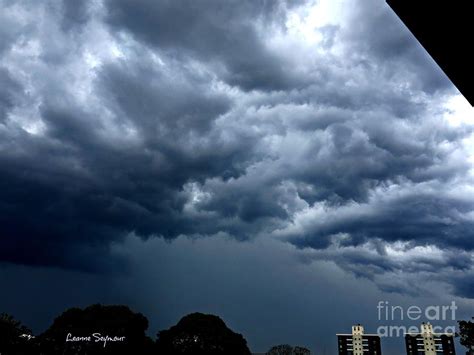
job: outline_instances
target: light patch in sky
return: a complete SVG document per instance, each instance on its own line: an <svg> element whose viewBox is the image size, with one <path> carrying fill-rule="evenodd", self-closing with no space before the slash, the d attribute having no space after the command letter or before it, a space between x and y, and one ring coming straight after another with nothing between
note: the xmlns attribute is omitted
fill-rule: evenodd
<svg viewBox="0 0 474 355"><path fill-rule="evenodd" d="M467 161L471 164L470 177L474 179L474 109L461 93L450 97L445 106L447 110L445 114L445 118L452 127L464 127L470 130L471 134L460 141L461 144L467 152Z"/></svg>
<svg viewBox="0 0 474 355"><path fill-rule="evenodd" d="M452 126L457 127L464 125L474 127L474 109L464 97L464 96L459 94L450 97L447 102L445 106L448 110L445 116L447 120Z"/></svg>
<svg viewBox="0 0 474 355"><path fill-rule="evenodd" d="M289 34L303 39L306 43L306 45L313 45L318 43L324 38L319 30L319 29L328 25L339 25L343 24L346 17L347 1L339 0L321 0L316 3L312 3L306 6L296 9L289 14L286 26Z"/></svg>

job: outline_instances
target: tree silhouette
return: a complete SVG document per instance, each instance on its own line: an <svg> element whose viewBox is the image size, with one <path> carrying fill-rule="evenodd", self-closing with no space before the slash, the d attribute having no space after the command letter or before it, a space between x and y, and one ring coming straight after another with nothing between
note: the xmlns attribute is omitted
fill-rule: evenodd
<svg viewBox="0 0 474 355"><path fill-rule="evenodd" d="M277 345L272 347L269 351L267 351L266 355L293 355L293 347L288 344L280 344L282 345Z"/></svg>
<svg viewBox="0 0 474 355"><path fill-rule="evenodd" d="M473 354L474 352L474 323L471 321L458 321L459 327L460 344L469 349L469 354Z"/></svg>
<svg viewBox="0 0 474 355"><path fill-rule="evenodd" d="M5 355L27 354L30 350L32 337L32 331L23 325L12 316L2 312L0 315L0 354Z"/></svg>
<svg viewBox="0 0 474 355"><path fill-rule="evenodd" d="M296 346L293 350L293 355L310 355L310 350L304 347Z"/></svg>
<svg viewBox="0 0 474 355"><path fill-rule="evenodd" d="M274 346L269 350L267 351L266 355L310 355L310 351L306 348L298 346L294 347L290 345L286 344L282 344L280 345Z"/></svg>
<svg viewBox="0 0 474 355"><path fill-rule="evenodd" d="M152 340L144 334L148 327L148 320L142 314L132 312L128 307L119 305L108 306L97 304L84 309L72 308L67 310L54 320L50 328L38 337L39 354L48 355L79 355L112 354L116 355L127 354L152 354L154 345Z"/></svg>
<svg viewBox="0 0 474 355"><path fill-rule="evenodd" d="M235 333L227 327L223 320L216 316L207 314L197 313L193 313L184 317L174 326L167 330L160 331L158 334L157 346L160 353L170 355L251 355L243 335Z"/></svg>

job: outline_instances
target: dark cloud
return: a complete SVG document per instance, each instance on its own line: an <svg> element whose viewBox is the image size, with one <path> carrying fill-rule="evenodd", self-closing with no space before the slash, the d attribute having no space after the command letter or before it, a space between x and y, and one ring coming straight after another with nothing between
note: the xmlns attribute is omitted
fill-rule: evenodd
<svg viewBox="0 0 474 355"><path fill-rule="evenodd" d="M2 11L0 14L0 55L11 48L15 41L22 32L24 30L24 26L20 23L19 24L15 17L11 16L11 12L13 11L14 3L13 1L1 0L0 5L2 7Z"/></svg>
<svg viewBox="0 0 474 355"><path fill-rule="evenodd" d="M191 1L177 3L172 1L138 1L121 0L107 2L108 12L107 20L115 31L127 30L138 39L159 49L180 57L189 55L212 63L213 70L219 73L222 78L231 85L236 85L246 90L258 89L263 90L282 90L294 87L299 84L291 75L291 68L289 63L268 48L263 38L265 30L273 26L281 27L285 18L286 2L278 1L231 1L224 4L219 1L211 0L198 3Z"/></svg>
<svg viewBox="0 0 474 355"><path fill-rule="evenodd" d="M351 236L343 241L344 245L357 245L374 238L380 238L386 241L409 241L413 240L420 244L457 247L470 250L474 247L472 243L473 222L465 220L465 215L472 212L472 202L460 199L441 198L432 194L416 194L389 201L378 201L372 204L364 205L355 204L349 207L339 209L335 208L333 213L327 213L334 217L322 223L315 221L314 228L306 230L310 240L301 241L302 245L310 247L312 242L319 246L321 239L329 242L331 236L341 233L345 233ZM338 217L338 212L345 211L344 215Z"/></svg>
<svg viewBox="0 0 474 355"><path fill-rule="evenodd" d="M137 139L124 144L105 136L110 123L94 116L89 107L80 107L69 97L54 97L41 103L39 113L46 128L43 137L37 137L23 130L17 130L14 139L12 130L5 133L11 139L5 141L2 157L2 216L4 245L2 259L12 262L53 265L91 270L116 267L120 260L102 260L100 255L106 255L109 243L120 240L126 234L133 231L142 236L160 235L169 239L183 233L193 233L217 229L209 225L193 226L193 217L187 217L183 209L188 197L182 187L189 181L203 181L207 178L219 176L225 179L241 174L251 151L244 151L240 145L247 138L243 137L239 144L224 139L213 128L213 121L229 109L230 102L226 95L213 91L206 77L200 77L190 72L175 71L167 74L142 63L105 66L99 74L97 91L115 112L114 120L122 132L133 131ZM249 140L248 149L254 143Z"/></svg>
<svg viewBox="0 0 474 355"><path fill-rule="evenodd" d="M466 274L455 277L453 281L453 293L458 296L470 299L472 299L472 298L474 294L474 288L473 277L472 272L467 274Z"/></svg>
<svg viewBox="0 0 474 355"><path fill-rule="evenodd" d="M0 67L0 82L3 84L0 88L0 124L6 121L8 111L14 107L18 100L21 94L22 88L20 84L12 77L8 70Z"/></svg>
<svg viewBox="0 0 474 355"><path fill-rule="evenodd" d="M90 1L88 0L81 1L69 0L62 0L62 14L63 12L62 24L65 29L71 29L72 26L76 25L80 26L86 24L90 18Z"/></svg>
<svg viewBox="0 0 474 355"><path fill-rule="evenodd" d="M230 109L231 101L225 94L213 89L209 84L212 80L211 76L199 75L184 66L177 66L169 73L170 68L156 69L151 62L147 65L142 61L124 62L106 67L100 73L100 84L105 97L110 99L123 116L123 120L129 120L145 139L147 144L154 143L159 144L165 140L176 143L177 139L187 139L191 144L193 139L191 135L204 136L209 133L216 118Z"/></svg>

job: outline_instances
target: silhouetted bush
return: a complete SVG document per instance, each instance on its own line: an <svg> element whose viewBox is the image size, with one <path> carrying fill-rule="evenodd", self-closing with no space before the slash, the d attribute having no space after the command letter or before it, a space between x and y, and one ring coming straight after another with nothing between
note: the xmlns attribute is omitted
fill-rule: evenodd
<svg viewBox="0 0 474 355"><path fill-rule="evenodd" d="M298 346L294 347L290 345L286 344L282 344L280 345L274 346L269 350L267 351L266 355L310 355L310 351L306 348Z"/></svg>
<svg viewBox="0 0 474 355"><path fill-rule="evenodd" d="M251 355L243 335L234 332L217 316L199 313L190 314L184 317L174 326L169 329L159 332L156 344L147 336L148 320L141 313L135 313L125 306L119 305L108 306L97 304L83 309L77 308L70 308L57 317L49 328L43 333L35 338L29 329L22 325L11 316L4 314L0 314L0 355L143 355Z"/></svg>
<svg viewBox="0 0 474 355"><path fill-rule="evenodd" d="M4 313L0 314L0 315L0 354L5 355L22 355L31 353L32 343L32 331L23 325L12 316Z"/></svg>
<svg viewBox="0 0 474 355"><path fill-rule="evenodd" d="M36 342L40 355L82 355L111 354L115 355L128 354L141 354L146 355L154 353L154 343L145 333L148 327L148 320L142 314L132 312L128 307L119 305L107 306L96 304L83 309L75 308L69 309L55 319L51 327L38 337Z"/></svg>
<svg viewBox="0 0 474 355"><path fill-rule="evenodd" d="M469 350L466 354L474 354L474 322L470 321L465 321L463 320L458 322L459 326L459 329L460 343Z"/></svg>
<svg viewBox="0 0 474 355"><path fill-rule="evenodd" d="M184 317L174 326L167 330L159 332L157 344L161 354L172 355L249 355L250 353L246 341L242 335L235 333L227 327L223 320L216 316L199 313L193 313Z"/></svg>

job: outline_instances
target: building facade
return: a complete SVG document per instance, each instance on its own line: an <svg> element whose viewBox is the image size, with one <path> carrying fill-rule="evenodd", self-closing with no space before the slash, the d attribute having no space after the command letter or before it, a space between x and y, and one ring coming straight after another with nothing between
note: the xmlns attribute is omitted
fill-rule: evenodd
<svg viewBox="0 0 474 355"><path fill-rule="evenodd" d="M407 355L455 355L455 349L454 334L448 333L434 333L432 325L428 323L423 323L421 329L421 333L405 333L405 340Z"/></svg>
<svg viewBox="0 0 474 355"><path fill-rule="evenodd" d="M339 355L378 355L382 354L381 349L380 337L375 334L364 334L364 327L359 324L352 327L352 334L337 334L338 340L338 351Z"/></svg>

